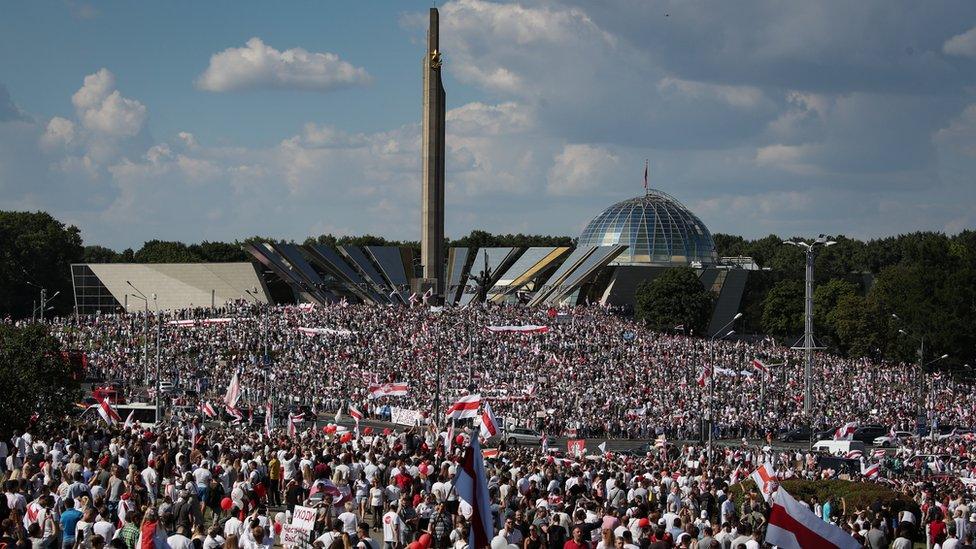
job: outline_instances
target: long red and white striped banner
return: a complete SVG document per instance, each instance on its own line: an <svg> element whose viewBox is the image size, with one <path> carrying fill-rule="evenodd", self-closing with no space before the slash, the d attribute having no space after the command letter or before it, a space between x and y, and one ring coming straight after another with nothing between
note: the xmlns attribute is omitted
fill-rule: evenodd
<svg viewBox="0 0 976 549"><path fill-rule="evenodd" d="M198 324L203 325L212 325L227 324L232 322L235 320L243 320L228 317L226 318L212 318L196 319L174 320L168 321L167 325L182 327L191 327Z"/></svg>
<svg viewBox="0 0 976 549"><path fill-rule="evenodd" d="M535 325L527 325L519 326L508 325L504 326L487 326L487 330L494 333L514 332L523 333L546 333L551 329L547 326Z"/></svg>
<svg viewBox="0 0 976 549"><path fill-rule="evenodd" d="M344 329L322 328L300 327L297 329L302 333L309 336L318 335L329 335L348 336L355 335L356 332Z"/></svg>
<svg viewBox="0 0 976 549"><path fill-rule="evenodd" d="M405 383L385 383L383 384L372 384L368 386L369 394L369 398L373 399L385 396L406 396L409 391L409 385Z"/></svg>

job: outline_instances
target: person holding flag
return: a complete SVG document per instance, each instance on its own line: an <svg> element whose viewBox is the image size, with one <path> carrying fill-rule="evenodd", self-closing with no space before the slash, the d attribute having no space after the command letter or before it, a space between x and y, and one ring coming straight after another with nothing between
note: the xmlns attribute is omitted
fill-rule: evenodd
<svg viewBox="0 0 976 549"><path fill-rule="evenodd" d="M477 436L471 436L463 457L458 467L453 486L459 499L471 507L468 547L472 549L482 549L489 546L495 533L492 518L491 501L489 495L487 478L482 451Z"/></svg>

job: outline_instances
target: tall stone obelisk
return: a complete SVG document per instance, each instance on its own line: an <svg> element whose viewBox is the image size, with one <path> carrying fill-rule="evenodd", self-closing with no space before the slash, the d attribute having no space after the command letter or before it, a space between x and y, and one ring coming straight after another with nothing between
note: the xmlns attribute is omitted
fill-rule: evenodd
<svg viewBox="0 0 976 549"><path fill-rule="evenodd" d="M444 232L445 178L445 110L446 98L441 77L441 55L439 49L439 14L437 8L431 8L426 53L423 63L422 208L421 233L421 260L423 271L422 290L433 288L434 299L430 302L440 303L445 291L445 236Z"/></svg>

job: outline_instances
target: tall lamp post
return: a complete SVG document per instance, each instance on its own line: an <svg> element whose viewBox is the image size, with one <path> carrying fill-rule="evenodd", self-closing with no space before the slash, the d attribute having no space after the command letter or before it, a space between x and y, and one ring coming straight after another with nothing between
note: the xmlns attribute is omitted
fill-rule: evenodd
<svg viewBox="0 0 976 549"><path fill-rule="evenodd" d="M160 409L160 395L161 389L160 366L161 328L161 320L157 300L157 295L152 292L151 297L154 303L157 328L156 333L155 395L155 413L157 422L161 420ZM126 283L136 292L136 296L145 301L145 315L144 324L146 333L144 343L144 355L146 358L146 374L148 379L148 356L147 351L148 329L148 302L150 298L133 285L128 279Z"/></svg>
<svg viewBox="0 0 976 549"><path fill-rule="evenodd" d="M715 355L714 348L716 339L723 339L734 333L734 330L730 330L726 333L726 329L733 325L742 315L742 313L736 313L733 318L709 338L710 355L709 390L708 417L707 425L708 429L707 446L707 453L709 465L713 463L713 443L714 421L714 389L715 367Z"/></svg>
<svg viewBox="0 0 976 549"><path fill-rule="evenodd" d="M928 362L925 362L925 338L924 334L918 334L900 327L897 332L902 335L913 339L917 341L919 346L916 352L919 371L919 388L918 411L917 415L919 419L924 419L927 426L931 427L927 411L927 394L925 372L926 367L944 359L948 358L949 354L944 354ZM902 323L905 323L897 314L892 313L891 317ZM934 432L930 433L934 436Z"/></svg>
<svg viewBox="0 0 976 549"><path fill-rule="evenodd" d="M130 281L126 280L126 284L130 286L137 293L132 295L144 301L144 334L143 355L142 360L144 369L143 376L144 381L148 385L149 382L148 367L148 298L131 283Z"/></svg>
<svg viewBox="0 0 976 549"><path fill-rule="evenodd" d="M804 394L803 413L810 423L811 437L813 437L812 400L812 382L813 352L816 348L814 343L813 326L813 268L817 248L824 248L837 244L821 233L811 244L801 241L784 241L783 243L804 249L806 258L805 277L804 324Z"/></svg>

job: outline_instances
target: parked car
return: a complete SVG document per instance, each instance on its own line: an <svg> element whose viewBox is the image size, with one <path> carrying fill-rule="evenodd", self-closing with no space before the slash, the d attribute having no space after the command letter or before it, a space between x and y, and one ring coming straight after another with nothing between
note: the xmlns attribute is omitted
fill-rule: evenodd
<svg viewBox="0 0 976 549"><path fill-rule="evenodd" d="M889 429L879 424L865 424L857 427L853 435L853 439L862 442L866 444L871 442L876 438L885 434L888 433Z"/></svg>
<svg viewBox="0 0 976 549"><path fill-rule="evenodd" d="M533 429L522 427L509 427L504 430L503 435L503 439L510 445L514 446L522 444L537 445L541 444L541 433Z"/></svg>
<svg viewBox="0 0 976 549"><path fill-rule="evenodd" d="M897 447L903 445L901 440L914 437L914 433L907 431L896 431L894 438L889 434L877 437L873 441L873 445L885 448Z"/></svg>
<svg viewBox="0 0 976 549"><path fill-rule="evenodd" d="M811 440L811 432L810 427L806 426L805 426L785 431L779 435L779 440L786 442L803 442ZM818 440L832 437L835 429L831 428L832 429L819 430L814 433L813 439Z"/></svg>

